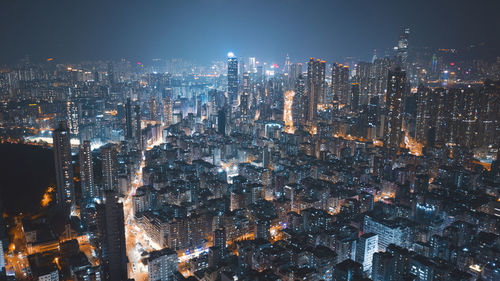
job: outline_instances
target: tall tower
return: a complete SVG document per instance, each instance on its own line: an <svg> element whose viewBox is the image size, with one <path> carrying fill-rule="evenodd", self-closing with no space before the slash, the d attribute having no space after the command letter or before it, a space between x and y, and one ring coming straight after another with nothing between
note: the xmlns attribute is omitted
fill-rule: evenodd
<svg viewBox="0 0 500 281"><path fill-rule="evenodd" d="M164 98L163 103L163 125L167 127L173 124L173 103L171 98L167 96L167 97Z"/></svg>
<svg viewBox="0 0 500 281"><path fill-rule="evenodd" d="M408 48L408 42L410 31L410 29L406 27L401 30L401 32L400 37L398 41L397 52L396 56L398 65L399 66L403 69L407 71Z"/></svg>
<svg viewBox="0 0 500 281"><path fill-rule="evenodd" d="M133 127L132 112L131 99L129 98L128 97L126 103L125 107L126 119L125 135L125 139L130 140L134 139L133 138Z"/></svg>
<svg viewBox="0 0 500 281"><path fill-rule="evenodd" d="M79 130L79 121L78 110L72 98L71 88L68 91L68 99L66 103L66 107L67 119L68 127L71 135L76 136L78 136Z"/></svg>
<svg viewBox="0 0 500 281"><path fill-rule="evenodd" d="M332 67L332 93L333 99L338 100L345 105L350 104L351 100L349 94L350 90L349 83L349 66L345 65L334 63ZM332 101L327 101L330 102Z"/></svg>
<svg viewBox="0 0 500 281"><path fill-rule="evenodd" d="M240 98L240 109L241 113L245 116L248 114L249 102L250 82L250 73L246 71L243 75L243 92Z"/></svg>
<svg viewBox="0 0 500 281"><path fill-rule="evenodd" d="M53 137L53 144L56 175L56 182L58 205L69 210L75 199L74 195L73 170L71 154L70 133L66 123L65 122L61 122L56 130L54 130Z"/></svg>
<svg viewBox="0 0 500 281"><path fill-rule="evenodd" d="M100 252L99 254L104 275L104 280L110 281L119 280L127 280L127 263L124 221L123 204L118 201L118 197L116 193L111 191L105 191L104 204L99 204L96 206L97 216L97 226L100 244Z"/></svg>
<svg viewBox="0 0 500 281"><path fill-rule="evenodd" d="M317 111L317 106L319 102L323 99L324 94L325 72L325 62L318 59L310 58L310 60L308 63L307 82L308 98L307 121L313 121L316 119Z"/></svg>
<svg viewBox="0 0 500 281"><path fill-rule="evenodd" d="M226 110L225 106L219 110L217 119L218 133L224 135L225 135L226 127Z"/></svg>
<svg viewBox="0 0 500 281"><path fill-rule="evenodd" d="M135 114L136 120L136 144L138 149L142 150L143 147L142 142L142 134L141 115L140 106L138 105L136 105L134 109L136 116Z"/></svg>
<svg viewBox="0 0 500 281"><path fill-rule="evenodd" d="M229 105L232 106L233 102L236 98L238 94L238 60L232 52L228 52L228 76L227 74L228 81L228 85L227 89L229 102Z"/></svg>
<svg viewBox="0 0 500 281"><path fill-rule="evenodd" d="M398 67L394 70L389 71L386 98L386 118L384 130L384 145L389 148L399 148L400 145L403 139L402 123L403 115L403 99L406 86L406 73Z"/></svg>
<svg viewBox="0 0 500 281"><path fill-rule="evenodd" d="M101 148L102 167L103 183L104 190L110 190L117 191L118 181L118 169L117 150L115 144L108 144Z"/></svg>
<svg viewBox="0 0 500 281"><path fill-rule="evenodd" d="M98 196L96 188L94 183L93 166L91 148L91 144L89 140L85 141L80 145L79 154L80 170L80 174L82 194L82 203L80 207L83 208L88 201Z"/></svg>
<svg viewBox="0 0 500 281"><path fill-rule="evenodd" d="M306 118L307 104L307 100L305 94L305 80L301 73L299 74L295 82L295 94L293 98L292 109L292 119L295 127L297 127L304 124Z"/></svg>

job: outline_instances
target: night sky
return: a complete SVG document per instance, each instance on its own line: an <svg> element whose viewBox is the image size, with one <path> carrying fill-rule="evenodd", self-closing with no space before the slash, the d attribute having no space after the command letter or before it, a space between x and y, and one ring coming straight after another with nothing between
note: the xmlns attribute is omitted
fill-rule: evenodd
<svg viewBox="0 0 500 281"><path fill-rule="evenodd" d="M288 52L294 61L313 56L331 60L350 56L366 59L370 57L375 48L381 53L396 44L400 27L409 26L412 30L410 43L414 45L447 48L459 48L472 44L482 42L495 47L500 46L500 1L488 0L382 0L182 0L148 0L144 1L112 0L0 0L0 65L14 62L28 54L35 60L54 56L58 61L75 62L87 59L118 59L123 57L132 60L148 60L152 58L165 58L180 57L204 63L216 59L222 59L228 51L233 51L239 56L253 56L281 63Z"/></svg>

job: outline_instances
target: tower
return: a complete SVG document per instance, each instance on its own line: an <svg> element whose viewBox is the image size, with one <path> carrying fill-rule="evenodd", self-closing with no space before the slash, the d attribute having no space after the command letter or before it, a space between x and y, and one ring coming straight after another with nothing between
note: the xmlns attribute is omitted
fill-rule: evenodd
<svg viewBox="0 0 500 281"><path fill-rule="evenodd" d="M238 60L232 52L228 52L228 73L227 77L228 81L227 94L228 92L229 105L232 106L233 102L236 98L238 94Z"/></svg>
<svg viewBox="0 0 500 281"><path fill-rule="evenodd" d="M118 201L118 197L116 193L111 191L105 191L104 202L105 203L96 205L97 215L97 223L100 245L100 260L103 270L104 280L110 281L119 280L127 280L127 263L124 221L123 204Z"/></svg>
<svg viewBox="0 0 500 281"><path fill-rule="evenodd" d="M317 114L317 107L318 103L322 101L324 97L325 70L325 62L318 59L310 58L308 65L307 79L308 101L307 117L307 121L315 121Z"/></svg>
<svg viewBox="0 0 500 281"><path fill-rule="evenodd" d="M408 60L407 62L408 56L408 42L410 31L410 29L406 27L407 28L402 28L398 42L396 58L397 60L397 65L401 67L402 69L407 70L407 66Z"/></svg>
<svg viewBox="0 0 500 281"><path fill-rule="evenodd" d="M218 113L217 123L218 133L224 135L225 135L226 127L226 110L224 106Z"/></svg>
<svg viewBox="0 0 500 281"><path fill-rule="evenodd" d="M82 208L93 198L97 197L97 191L94 183L93 166L91 148L91 144L89 140L85 141L80 145L79 154L80 170L80 174L82 194L82 204L79 206Z"/></svg>
<svg viewBox="0 0 500 281"><path fill-rule="evenodd" d="M141 114L140 107L139 105L136 105L134 109L136 116L135 114L136 122L136 144L138 149L141 150L142 150L143 147L142 140Z"/></svg>
<svg viewBox="0 0 500 281"><path fill-rule="evenodd" d="M57 198L59 206L68 209L74 202L73 166L72 163L70 137L70 133L66 123L65 122L61 122L56 130L54 130L53 137L53 144L55 164L56 178Z"/></svg>
<svg viewBox="0 0 500 281"><path fill-rule="evenodd" d="M172 125L173 121L173 103L171 98L167 96L167 97L164 98L163 103L163 125L168 127L168 126Z"/></svg>
<svg viewBox="0 0 500 281"><path fill-rule="evenodd" d="M295 85L295 94L293 98L292 109L292 118L294 126L296 127L304 124L306 116L307 104L307 99L305 95L305 80L301 73L299 74L296 80Z"/></svg>
<svg viewBox="0 0 500 281"><path fill-rule="evenodd" d="M118 181L118 171L117 150L115 144L108 144L101 148L102 167L103 183L104 190L110 190L117 191Z"/></svg>
<svg viewBox="0 0 500 281"><path fill-rule="evenodd" d="M125 139L130 140L134 139L133 138L133 125L132 114L131 99L129 98L128 97L126 103L125 107L125 111L126 117L125 115L126 120L125 135Z"/></svg>
<svg viewBox="0 0 500 281"><path fill-rule="evenodd" d="M78 110L72 98L71 88L68 91L68 99L66 103L67 122L68 124L69 131L72 136L78 136L79 130L79 121Z"/></svg>
<svg viewBox="0 0 500 281"><path fill-rule="evenodd" d="M386 115L384 131L384 145L389 148L399 148L400 145L403 139L402 123L403 119L403 99L406 86L406 73L398 67L394 70L389 71L386 98Z"/></svg>

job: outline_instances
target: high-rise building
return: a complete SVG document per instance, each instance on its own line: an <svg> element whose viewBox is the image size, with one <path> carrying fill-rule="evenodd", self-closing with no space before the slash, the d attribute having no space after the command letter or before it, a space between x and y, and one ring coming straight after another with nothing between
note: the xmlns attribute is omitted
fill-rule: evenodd
<svg viewBox="0 0 500 281"><path fill-rule="evenodd" d="M224 107L219 110L217 120L217 126L218 130L217 130L219 134L225 135L226 131L226 108Z"/></svg>
<svg viewBox="0 0 500 281"><path fill-rule="evenodd" d="M372 269L372 264L373 254L378 251L378 235L374 233L366 233L359 237L356 246L355 261L361 263L363 267L363 271L370 273Z"/></svg>
<svg viewBox="0 0 500 281"><path fill-rule="evenodd" d="M141 113L140 106L138 105L136 105L134 109L135 113L136 123L136 144L138 149L141 150L143 149L142 136L142 130L141 117Z"/></svg>
<svg viewBox="0 0 500 281"><path fill-rule="evenodd" d="M125 106L125 116L126 120L125 125L125 139L130 140L134 139L133 138L133 129L132 110L131 99L129 98L128 97Z"/></svg>
<svg viewBox="0 0 500 281"><path fill-rule="evenodd" d="M378 252L373 254L372 268L371 279L374 281L391 281L395 279L393 279L394 271L394 258L391 253L385 252Z"/></svg>
<svg viewBox="0 0 500 281"><path fill-rule="evenodd" d="M107 144L101 148L102 167L103 183L103 190L110 190L117 191L118 185L118 169L117 150L116 145L112 144Z"/></svg>
<svg viewBox="0 0 500 281"><path fill-rule="evenodd" d="M385 98L385 95L387 87L388 73L390 65L390 59L386 58L379 58L374 60L372 68L372 75L373 79L372 88L373 95L378 97L379 102L379 106L386 106L383 102Z"/></svg>
<svg viewBox="0 0 500 281"><path fill-rule="evenodd" d="M118 201L117 193L110 191L106 191L104 197L104 203L96 205L98 235L100 243L100 263L103 269L103 280L109 281L122 280L127 280L127 263L124 221L123 204Z"/></svg>
<svg viewBox="0 0 500 281"><path fill-rule="evenodd" d="M71 89L69 89L68 99L66 103L66 108L67 120L69 131L72 136L78 136L79 130L79 118L78 109L72 97Z"/></svg>
<svg viewBox="0 0 500 281"><path fill-rule="evenodd" d="M97 190L94 182L93 165L92 156L91 145L90 141L84 141L82 145L80 145L79 153L80 171L80 179L82 194L82 203L80 207L84 207L88 202L90 200L98 196Z"/></svg>
<svg viewBox="0 0 500 281"><path fill-rule="evenodd" d="M410 252L405 248L400 247L394 244L390 244L386 249L387 252L393 256L391 268L393 269L392 276L392 280L403 280L407 276L409 272L409 268Z"/></svg>
<svg viewBox="0 0 500 281"><path fill-rule="evenodd" d="M248 112L249 104L250 83L250 73L246 71L243 75L243 92L241 96L240 97L240 110L243 115L246 116Z"/></svg>
<svg viewBox="0 0 500 281"><path fill-rule="evenodd" d="M430 88L423 86L419 86L417 93L417 102L416 123L415 136L416 140L420 143L427 144L428 142L429 129L434 126L431 118L432 116L434 103L433 100L434 94Z"/></svg>
<svg viewBox="0 0 500 281"><path fill-rule="evenodd" d="M356 113L358 112L360 103L360 83L352 83L351 88L351 99L350 104L351 112Z"/></svg>
<svg viewBox="0 0 500 281"><path fill-rule="evenodd" d="M373 84L372 75L372 63L366 62L360 62L356 68L356 73L357 81L360 86L360 96L359 101L360 105L367 105L373 95L372 82Z"/></svg>
<svg viewBox="0 0 500 281"><path fill-rule="evenodd" d="M177 259L177 252L169 248L165 248L158 251L154 251L149 254L148 263L148 280L155 281L171 281L176 280L175 276L178 270Z"/></svg>
<svg viewBox="0 0 500 281"><path fill-rule="evenodd" d="M349 66L345 65L334 63L332 67L332 80L331 84L332 92L332 99L340 101L341 104L347 105L351 103L349 92L350 94L349 81Z"/></svg>
<svg viewBox="0 0 500 281"><path fill-rule="evenodd" d="M315 120L317 115L317 109L318 103L322 102L324 98L325 92L325 61L317 59L311 58L308 63L307 82L306 84L307 88L308 101L307 112L307 121L311 122Z"/></svg>
<svg viewBox="0 0 500 281"><path fill-rule="evenodd" d="M74 193L73 172L70 138L70 133L66 123L61 121L58 128L55 129L53 133L53 144L55 164L57 197L58 205L69 210L69 208L74 202L75 197Z"/></svg>
<svg viewBox="0 0 500 281"><path fill-rule="evenodd" d="M231 52L229 53L228 54L228 75L227 73L228 85L227 90L228 96L229 104L231 107L238 94L238 60L232 52Z"/></svg>
<svg viewBox="0 0 500 281"><path fill-rule="evenodd" d="M256 58L254 57L250 57L249 60L249 70L251 73L255 73L256 71Z"/></svg>
<svg viewBox="0 0 500 281"><path fill-rule="evenodd" d="M163 125L167 127L173 124L173 103L171 98L167 96L163 100Z"/></svg>
<svg viewBox="0 0 500 281"><path fill-rule="evenodd" d="M404 136L402 129L403 117L403 100L406 88L406 73L399 68L389 72L386 99L386 114L384 130L384 145L389 148L399 148Z"/></svg>
<svg viewBox="0 0 500 281"><path fill-rule="evenodd" d="M307 105L307 99L305 85L305 80L301 73L297 77L295 84L295 94L293 98L292 109L292 117L294 128L304 124L306 119Z"/></svg>
<svg viewBox="0 0 500 281"><path fill-rule="evenodd" d="M396 57L398 66L399 66L405 70L407 70L408 56L408 42L410 31L410 29L406 27L402 29L399 39L398 44L396 49L397 51Z"/></svg>
<svg viewBox="0 0 500 281"><path fill-rule="evenodd" d="M213 245L217 247L224 248L226 248L226 232L224 228L222 227L223 228L219 228L214 231L214 241Z"/></svg>

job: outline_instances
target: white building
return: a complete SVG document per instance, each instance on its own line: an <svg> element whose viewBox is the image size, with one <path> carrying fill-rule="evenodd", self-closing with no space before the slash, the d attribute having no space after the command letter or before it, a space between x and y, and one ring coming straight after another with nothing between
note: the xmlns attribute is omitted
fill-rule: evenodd
<svg viewBox="0 0 500 281"><path fill-rule="evenodd" d="M378 235L374 233L364 233L358 240L356 244L356 249L355 260L363 265L363 271L371 274L373 255L374 253L378 252Z"/></svg>

